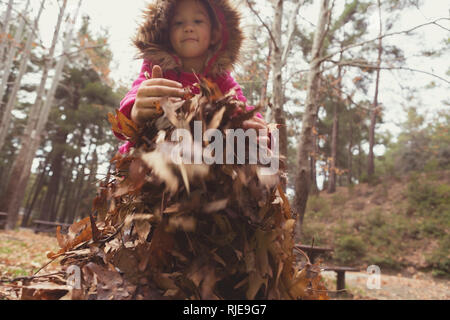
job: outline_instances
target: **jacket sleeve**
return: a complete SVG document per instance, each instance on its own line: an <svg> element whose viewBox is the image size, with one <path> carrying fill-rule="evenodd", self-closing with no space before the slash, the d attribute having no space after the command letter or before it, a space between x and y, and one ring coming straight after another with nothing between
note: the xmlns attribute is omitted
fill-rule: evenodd
<svg viewBox="0 0 450 320"><path fill-rule="evenodd" d="M151 68L150 63L146 60L144 60L141 70L141 71L137 79L133 82L131 90L127 93L121 102L119 111L121 112L129 118L131 117L131 110L135 102L136 98L137 92L142 82L146 80L145 73L146 71L151 77Z"/></svg>
<svg viewBox="0 0 450 320"><path fill-rule="evenodd" d="M146 60L144 60L140 73L137 79L133 82L131 90L125 95L120 104L119 112L123 113L127 118L131 119L131 111L136 99L137 92L140 86L145 79L146 81L145 72L151 75L151 69L152 71L151 64ZM120 147L118 151L122 154L128 153L133 145L130 141L128 141ZM118 138L122 140L126 140L124 136L114 131L113 130L114 135Z"/></svg>
<svg viewBox="0 0 450 320"><path fill-rule="evenodd" d="M131 119L131 111L136 99L137 92L140 86L145 79L146 81L145 72L148 72L151 76L151 68L150 63L146 60L144 60L140 73L137 79L133 82L131 90L127 93L120 103L119 111L124 114L127 118ZM114 131L115 136L122 140L126 139L120 134Z"/></svg>

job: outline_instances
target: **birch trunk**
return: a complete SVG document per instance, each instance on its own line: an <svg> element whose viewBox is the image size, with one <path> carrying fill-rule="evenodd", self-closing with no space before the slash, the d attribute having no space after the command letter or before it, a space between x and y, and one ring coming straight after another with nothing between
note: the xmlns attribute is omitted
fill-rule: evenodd
<svg viewBox="0 0 450 320"><path fill-rule="evenodd" d="M8 41L9 28L11 17L12 7L14 0L9 0L7 9L4 17L3 24L0 36L0 65L3 66L4 53L6 48L6 45Z"/></svg>
<svg viewBox="0 0 450 320"><path fill-rule="evenodd" d="M63 46L63 52L56 66L55 74L53 80L52 85L46 96L45 104L44 105L36 127L36 129L38 140L47 122L51 107L53 103L55 93L62 75L63 69L67 60L67 55L65 54L69 51L72 39L74 26L77 19L82 0L80 0L77 9L71 22L69 25L66 37Z"/></svg>
<svg viewBox="0 0 450 320"><path fill-rule="evenodd" d="M19 46L23 37L23 32L25 28L26 22L25 17L27 13L30 1L28 0L25 8L22 13L22 18L20 19L20 23L18 28L16 31L10 50L9 50L5 64L3 68L4 71L2 76L2 80L0 86L0 105L3 103L3 97L6 91L8 83L8 79L12 69L14 60L16 57ZM1 105L0 110L4 108Z"/></svg>
<svg viewBox="0 0 450 320"><path fill-rule="evenodd" d="M272 50L272 44L273 43L269 42L269 51L265 67L264 80L263 84L261 88L259 105L260 105L264 108L267 104L267 89L271 70ZM267 113L268 109L266 112Z"/></svg>
<svg viewBox="0 0 450 320"><path fill-rule="evenodd" d="M282 37L283 0L278 0L275 4L275 15L272 30L275 42L273 48L272 64L273 100L273 117L276 123L280 125L280 133L279 137L280 151L280 156L287 157L287 134L286 121L283 110L284 98L282 79L283 58L282 54L282 45L281 41ZM280 166L280 171L285 171L285 164L281 163ZM282 183L283 189L286 189L287 181L283 180Z"/></svg>
<svg viewBox="0 0 450 320"><path fill-rule="evenodd" d="M292 1L294 7L288 20L287 40L286 44L283 48L282 39L282 28L284 5L284 0L272 0L274 12L274 19L271 30L263 23L269 32L272 43L271 48L271 57L272 81L273 87L272 91L273 97L273 108L266 113L266 119L271 121L273 119L276 123L280 125L279 143L280 149L280 155L283 160L280 166L280 171L285 171L286 160L288 147L288 139L287 134L286 119L283 108L285 98L282 77L282 69L286 64L289 53L291 49L294 35L296 29L295 26L297 14L301 5L300 0L296 0ZM281 182L284 190L286 190L287 182L284 177ZM262 94L262 102L264 102L266 92L263 87ZM248 5L259 18L259 16L252 8L251 2L247 1Z"/></svg>
<svg viewBox="0 0 450 320"><path fill-rule="evenodd" d="M375 132L376 122L378 111L378 106L379 86L381 69L380 69L383 50L382 43L382 32L381 5L380 0L378 0L379 18L379 32L378 53L376 77L375 90L374 99L371 110L371 114L369 132L369 145L368 164L367 171L369 180L373 177L375 171L374 158Z"/></svg>
<svg viewBox="0 0 450 320"><path fill-rule="evenodd" d="M306 108L303 116L302 127L298 150L298 170L295 185L295 194L294 205L296 210L298 222L296 226L296 230L297 236L300 236L305 211L311 184L310 173L310 168L309 157L312 151L313 141L313 133L314 121L318 111L318 107L315 100L317 94L319 77L320 77L321 53L326 32L326 26L330 12L329 9L329 0L321 0L319 17L313 43L307 89Z"/></svg>
<svg viewBox="0 0 450 320"><path fill-rule="evenodd" d="M6 229L13 229L17 222L18 212L24 196L23 190L25 189L30 173L34 156L40 144L41 135L46 124L56 89L58 85L66 59L67 59L64 53L57 64L54 78L50 89L47 94L45 103L40 113L36 126L30 135L29 142L22 141L21 149L17 158L13 166L13 175L14 179L10 179L8 186L6 197L4 201L9 201L7 204L8 219ZM73 19L69 25L63 47L63 53L67 52L71 41L74 25L77 18L80 6L82 1L80 0L79 4ZM65 0L63 9L68 1Z"/></svg>
<svg viewBox="0 0 450 320"><path fill-rule="evenodd" d="M55 32L53 36L51 45L47 56L42 75L40 83L34 103L30 111L28 118L27 126L22 140L22 144L30 140L33 130L35 130L37 124L38 118L41 112L41 108L44 94L49 72L52 67L54 60L54 54L63 19L67 4L67 0L64 0L63 4L60 10L55 28Z"/></svg>
<svg viewBox="0 0 450 320"><path fill-rule="evenodd" d="M28 62L31 54L32 45L38 28L38 23L42 12L44 7L45 0L42 0L40 8L38 14L35 19L32 29L28 33L27 40L23 54L21 60L18 74L16 78L10 95L6 106L4 110L0 126L0 150L3 149L4 143L10 126L11 114L17 98L17 94L20 88L21 81L26 71Z"/></svg>

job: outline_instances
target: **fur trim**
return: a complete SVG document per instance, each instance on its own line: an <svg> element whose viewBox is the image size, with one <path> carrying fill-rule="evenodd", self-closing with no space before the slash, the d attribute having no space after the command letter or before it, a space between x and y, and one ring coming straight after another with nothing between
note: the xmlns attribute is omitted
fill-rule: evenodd
<svg viewBox="0 0 450 320"><path fill-rule="evenodd" d="M138 58L150 60L152 63L160 65L163 70L180 70L180 60L172 50L169 39L169 21L170 15L174 8L177 0L156 0L156 2L148 6L144 13L144 22L140 25L137 33L133 40L133 42L139 51ZM210 5L216 16L216 20L220 27L221 41L210 49L209 58L207 62L206 69L208 74L215 77L223 74L232 69L234 65L238 62L240 50L243 42L243 33L240 27L240 15L237 9L233 6L229 0L206 0Z"/></svg>

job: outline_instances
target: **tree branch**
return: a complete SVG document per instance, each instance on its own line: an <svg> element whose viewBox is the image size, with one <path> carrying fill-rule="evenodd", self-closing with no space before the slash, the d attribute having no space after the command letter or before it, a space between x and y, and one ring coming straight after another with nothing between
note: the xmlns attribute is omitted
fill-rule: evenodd
<svg viewBox="0 0 450 320"><path fill-rule="evenodd" d="M259 19L262 24L266 29L268 32L272 42L274 45L276 50L279 50L278 45L269 27L263 20L258 13L253 7L249 0L246 0L246 2L248 6L255 16Z"/></svg>
<svg viewBox="0 0 450 320"><path fill-rule="evenodd" d="M344 61L340 62L331 60L326 60L338 65L344 66L357 67L362 69L379 70L404 70L408 71L421 73L426 74L439 79L445 82L450 84L450 81L437 75L433 73L422 70L406 67L381 67L383 66L378 67L373 65L367 64L363 64L356 62L348 61Z"/></svg>
<svg viewBox="0 0 450 320"><path fill-rule="evenodd" d="M356 47L362 46L368 43L372 42L388 37L401 34L407 34L412 32L422 27L429 25L436 25L440 27L442 27L436 22L443 20L450 20L450 18L440 18L433 21L419 25L407 30L385 34L372 39L368 40L355 44L350 45L342 48L338 51L332 53L320 58L320 62L327 60L335 55Z"/></svg>
<svg viewBox="0 0 450 320"><path fill-rule="evenodd" d="M89 50L90 49L101 48L107 45L106 43L104 44L96 45L83 47L77 50L70 52L66 53L66 52L61 53L60 55L55 57L56 58L58 58L64 56L64 55L69 57L74 55L83 51Z"/></svg>
<svg viewBox="0 0 450 320"><path fill-rule="evenodd" d="M291 49L292 45L292 39L295 31L296 25L296 19L298 12L300 8L304 3L304 2L305 1L301 2L298 0L296 0L294 10L293 10L289 19L288 30L288 36L287 40L286 45L283 52L281 62L282 60L282 66L286 65L287 61L287 57Z"/></svg>

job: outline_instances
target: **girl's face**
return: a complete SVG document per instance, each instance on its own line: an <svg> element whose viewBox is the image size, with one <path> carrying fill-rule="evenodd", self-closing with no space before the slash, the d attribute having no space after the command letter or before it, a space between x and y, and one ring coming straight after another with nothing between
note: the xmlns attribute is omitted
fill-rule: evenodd
<svg viewBox="0 0 450 320"><path fill-rule="evenodd" d="M203 66L209 48L211 43L212 25L207 9L197 0L182 0L177 3L173 17L170 23L170 41L173 48L178 55L182 60L184 65L186 61L192 67L200 64Z"/></svg>

